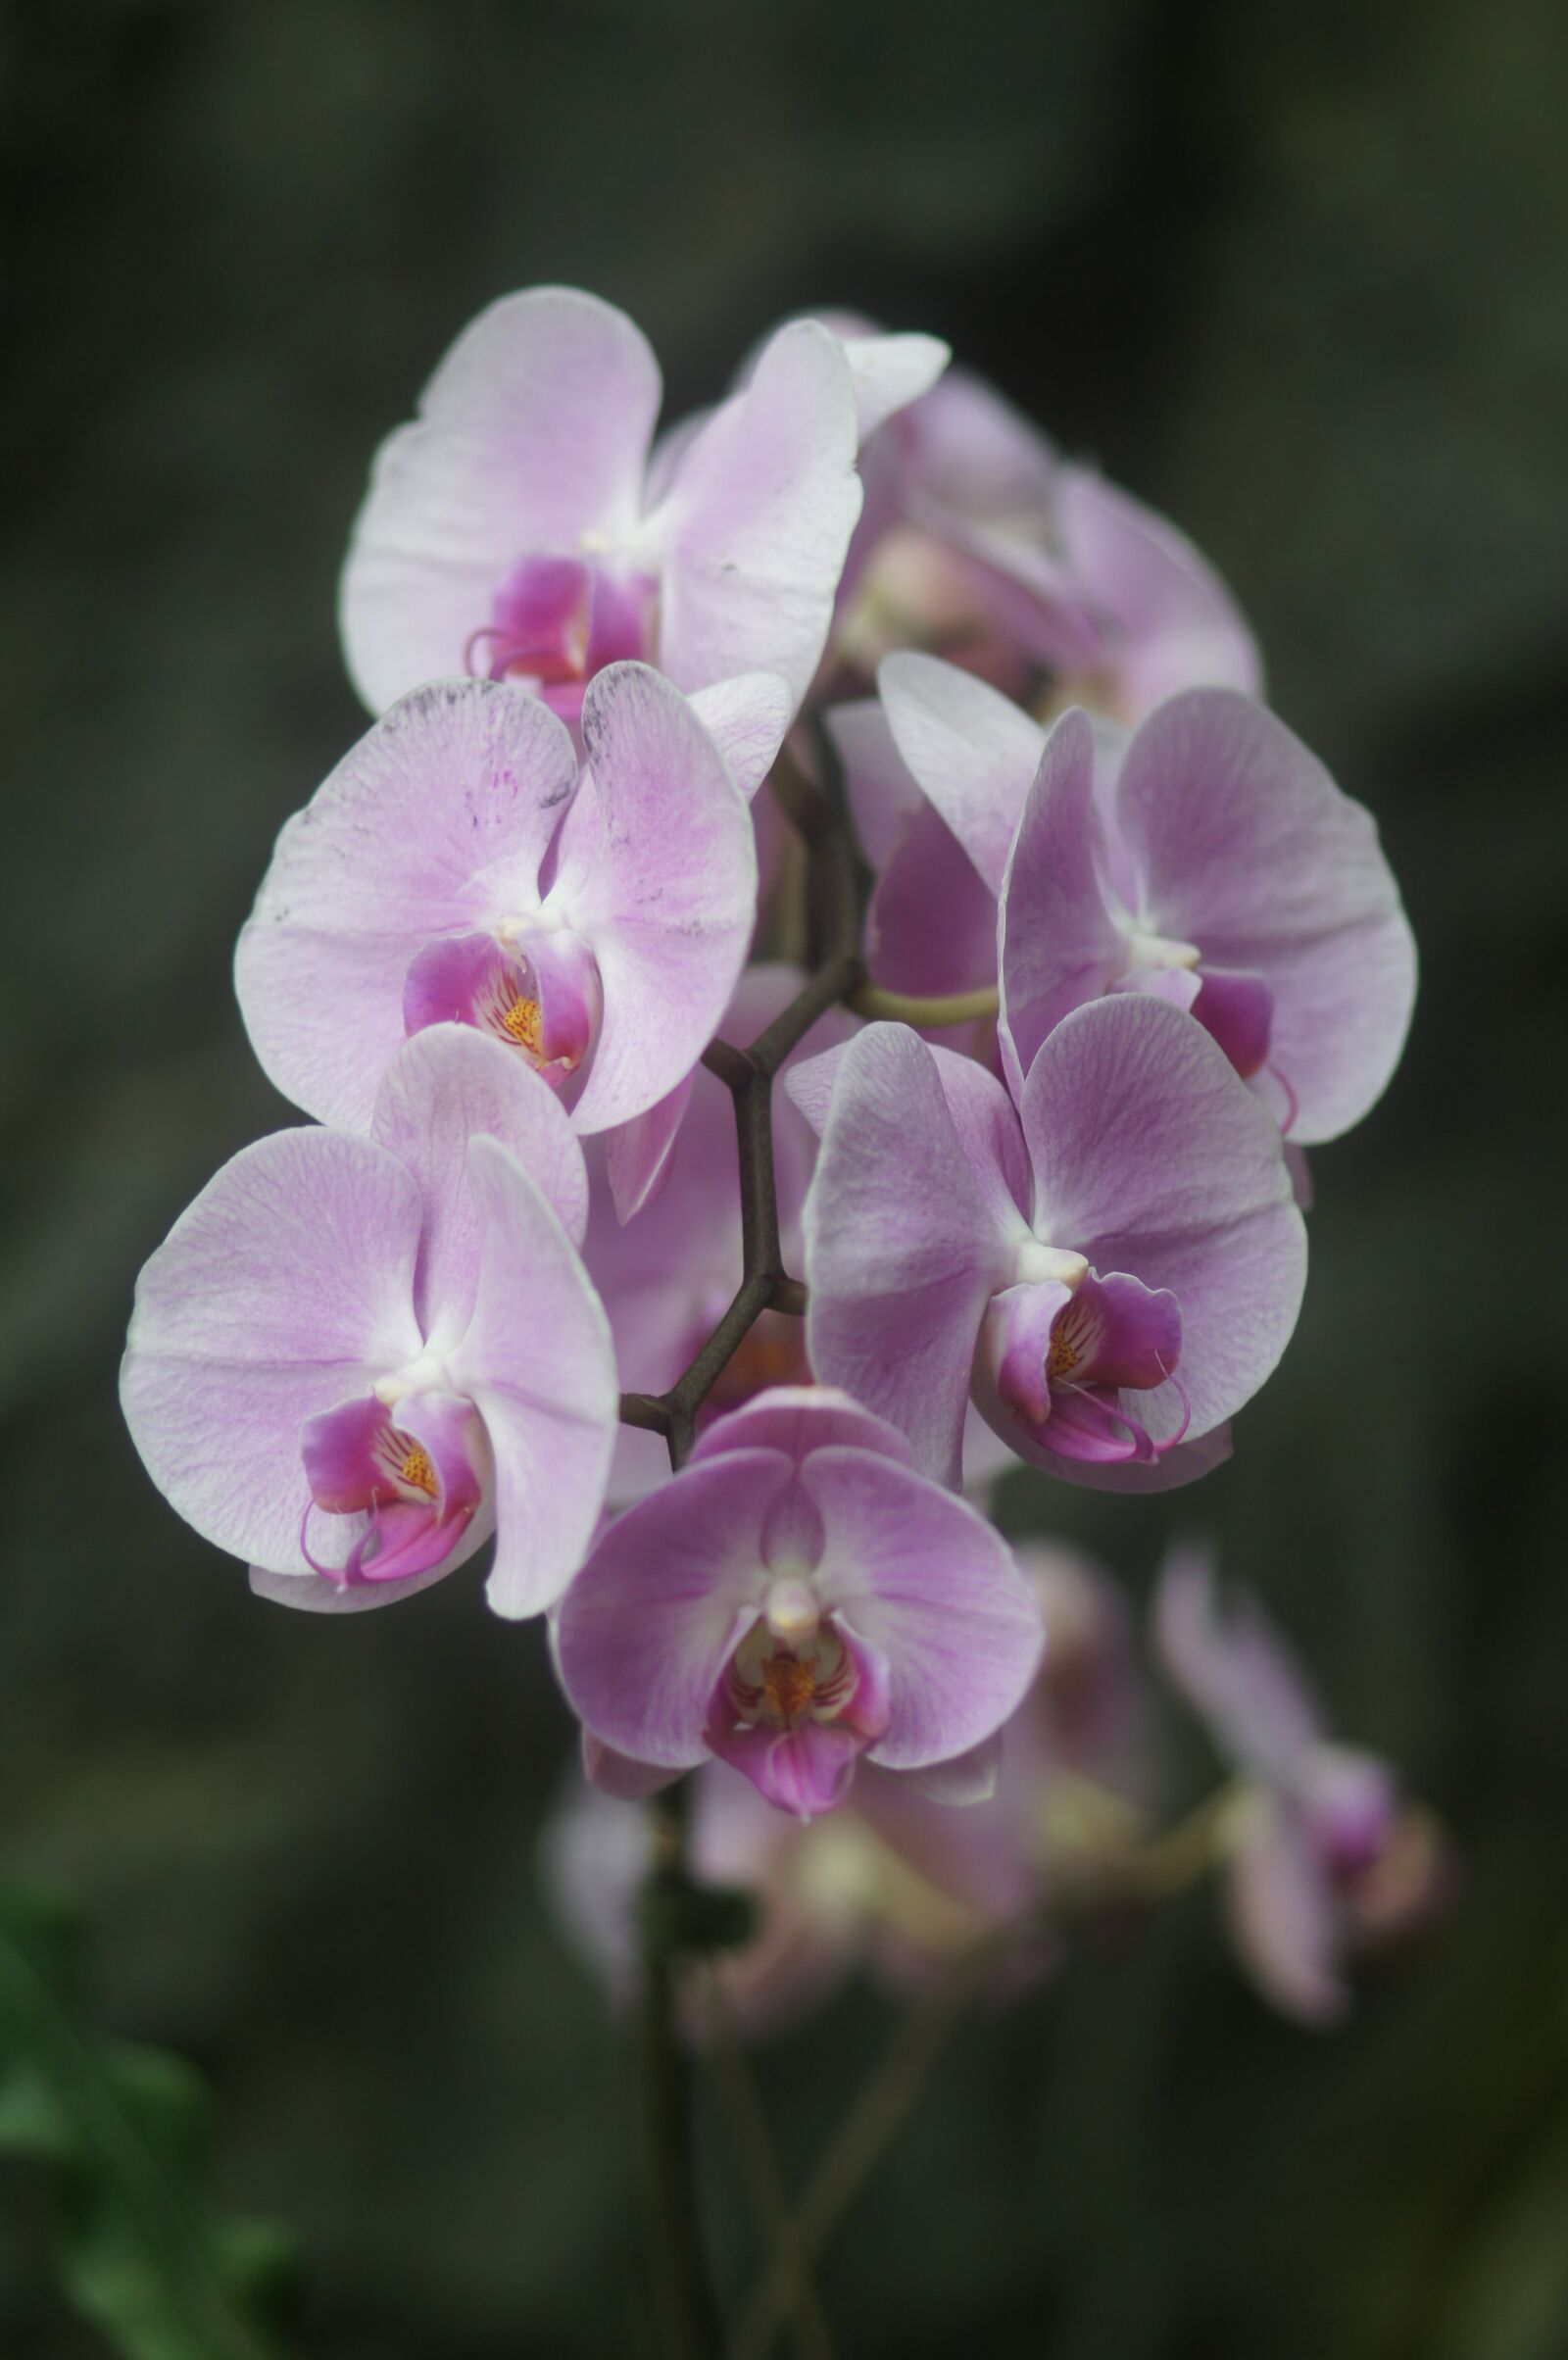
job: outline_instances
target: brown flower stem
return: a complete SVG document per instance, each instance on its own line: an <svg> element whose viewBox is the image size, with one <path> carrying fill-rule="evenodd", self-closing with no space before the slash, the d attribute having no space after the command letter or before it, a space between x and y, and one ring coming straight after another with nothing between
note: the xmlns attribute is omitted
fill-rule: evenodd
<svg viewBox="0 0 1568 2360"><path fill-rule="evenodd" d="M1061 1929L1121 1907L1152 1905L1199 1881L1214 1863L1238 1790L1227 1783L1169 1829L1078 1865L1047 1906L1032 1908L989 1931L957 1955L933 1987L904 2015L843 2119L795 2209L793 2241L775 2248L790 2260L769 2262L751 2292L727 2348L726 2360L767 2360L793 2312L801 2274L813 2269L911 2113L974 2001L1017 1947L1049 1927Z"/></svg>
<svg viewBox="0 0 1568 2360"><path fill-rule="evenodd" d="M756 2225L769 2256L769 2267L790 2285L794 2316L794 2337L799 2360L834 2360L834 2345L799 2239L786 2189L760 2097L720 1979L711 1962L703 1963L702 1984L707 2032L707 2059L743 2176Z"/></svg>

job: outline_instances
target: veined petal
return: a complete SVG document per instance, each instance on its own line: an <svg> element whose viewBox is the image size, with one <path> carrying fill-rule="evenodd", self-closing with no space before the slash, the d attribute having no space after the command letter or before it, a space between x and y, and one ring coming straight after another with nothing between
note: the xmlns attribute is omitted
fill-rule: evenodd
<svg viewBox="0 0 1568 2360"><path fill-rule="evenodd" d="M764 1724L726 1725L715 1720L710 1726L711 1750L750 1779L765 1800L792 1816L806 1821L834 1810L847 1795L864 1741L856 1730L840 1722L808 1722L788 1730Z"/></svg>
<svg viewBox="0 0 1568 2360"><path fill-rule="evenodd" d="M815 670L832 617L834 597L862 496L855 468L858 435L855 386L843 345L816 322L803 320L781 328L763 351L748 385L720 406L683 450L662 506L649 521L649 537L664 554L660 664L679 686L691 692L752 669L782 672L797 708Z"/></svg>
<svg viewBox="0 0 1568 2360"><path fill-rule="evenodd" d="M370 1134L416 1175L425 1206L416 1282L416 1304L426 1342L434 1351L452 1343L464 1332L472 1306L480 1259L480 1220L467 1187L466 1143L481 1134L499 1140L537 1183L574 1245L581 1245L587 1222L587 1177L581 1148L553 1090L514 1052L479 1032L458 1025L438 1025L407 1040L388 1067L375 1101Z"/></svg>
<svg viewBox="0 0 1568 2360"><path fill-rule="evenodd" d="M544 1610L559 1598L586 1553L603 1505L618 1419L618 1389L609 1322L576 1252L540 1188L500 1141L480 1136L467 1145L467 1183L480 1223L480 1267L471 1319L448 1360L453 1385L472 1400L484 1420L494 1457L497 1548L486 1595L497 1612L514 1619Z"/></svg>
<svg viewBox="0 0 1568 2360"><path fill-rule="evenodd" d="M793 700L788 683L774 671L754 671L696 690L689 699L691 710L716 746L742 797L750 803L774 762L793 714Z"/></svg>
<svg viewBox="0 0 1568 2360"><path fill-rule="evenodd" d="M1015 705L977 677L938 659L912 652L886 656L878 669L878 690L899 754L994 895L1001 892L1010 843L1043 756L1047 733Z"/></svg>
<svg viewBox="0 0 1568 2360"><path fill-rule="evenodd" d="M1173 1386L1149 1401L1149 1428L1156 1443L1174 1433L1186 1414L1193 1442L1239 1409L1272 1370L1294 1328L1305 1280L1305 1236L1275 1125L1203 1030L1168 1004L1141 995L1115 995L1078 1009L1063 1019L1039 1051L1024 1087L1021 1115L1036 1173L1035 1229L1044 1240L1082 1253L1098 1270L1127 1272L1151 1288L1174 1293L1181 1310L1184 1410Z"/></svg>
<svg viewBox="0 0 1568 2360"><path fill-rule="evenodd" d="M1004 1182L983 1194L957 1135L933 1053L903 1026L872 1025L844 1051L817 1166L803 1212L808 1291L808 1352L818 1376L845 1389L906 1434L922 1465L947 1483L957 1483L970 1364L986 1302L1007 1274L1014 1244L1003 1211Z"/></svg>
<svg viewBox="0 0 1568 2360"><path fill-rule="evenodd" d="M432 939L484 927L509 893L536 903L538 871L576 781L576 758L565 726L522 689L475 680L442 682L408 697L370 729L283 831L236 953L236 985L245 1023L260 1061L276 1087L318 1119L358 1130L368 1127L380 1075L405 1037L404 984L412 959Z"/></svg>
<svg viewBox="0 0 1568 2360"><path fill-rule="evenodd" d="M1065 1013L1105 992L1126 961L1126 941L1109 913L1102 884L1104 845L1095 798L1095 740L1086 714L1075 709L1062 715L1050 734L1008 856L1000 902L997 933L1001 998L999 1031L1004 1071L1015 1100L1021 1099L1025 1077L1041 1045Z"/></svg>
<svg viewBox="0 0 1568 2360"><path fill-rule="evenodd" d="M1207 561L1177 527L1089 467L1070 464L1059 471L1056 500L1062 547L1088 609L1109 619L1107 654L1125 717L1135 718L1174 692L1206 682L1259 696L1263 688L1259 652L1228 590Z"/></svg>
<svg viewBox="0 0 1568 2360"><path fill-rule="evenodd" d="M415 1177L380 1146L326 1131L293 1129L257 1142L221 1167L141 1271L121 1380L121 1400L132 1438L155 1482L184 1518L215 1545L283 1574L307 1571L299 1528L310 1498L300 1454L301 1424L417 1356L422 1343L412 1301L422 1209Z"/></svg>
<svg viewBox="0 0 1568 2360"><path fill-rule="evenodd" d="M1274 997L1267 1057L1297 1100L1292 1137L1306 1146L1338 1136L1362 1116L1384 1090L1404 1044L1415 991L1415 947L1370 813L1340 791L1324 766L1273 713L1233 692L1212 688L1173 698L1149 716L1128 746L1116 793L1117 823L1136 862L1152 924L1200 946L1204 967L1257 976Z"/></svg>
<svg viewBox="0 0 1568 2360"><path fill-rule="evenodd" d="M694 1446L688 1464L739 1450L770 1449L783 1452L799 1467L810 1452L830 1445L853 1447L913 1465L913 1451L905 1434L844 1392L828 1385L773 1387L712 1424Z"/></svg>
<svg viewBox="0 0 1568 2360"><path fill-rule="evenodd" d="M977 1510L890 1459L835 1445L812 1452L801 1475L822 1514L826 1546L814 1582L822 1599L887 1661L890 1685L890 1716L886 1732L870 1748L870 1759L896 1770L951 1760L990 1737L1021 1702L1037 1671L1044 1642L1038 1606L1000 1535Z"/></svg>
<svg viewBox="0 0 1568 2360"><path fill-rule="evenodd" d="M604 995L603 1028L572 1121L580 1133L608 1129L645 1112L691 1071L722 1018L745 960L755 920L757 880L755 838L748 811L710 739L678 690L645 665L613 665L591 682L582 713L598 818L591 845L564 850L552 897L597 957Z"/></svg>
<svg viewBox="0 0 1568 2360"><path fill-rule="evenodd" d="M678 1480L628 1508L609 1525L564 1599L557 1627L557 1651L563 1686L584 1725L612 1748L649 1764L674 1769L692 1767L710 1751L704 1735L710 1699L742 1629L757 1611L768 1578L758 1547L766 1507L791 1477L790 1461L772 1450L739 1450L683 1471Z"/></svg>
<svg viewBox="0 0 1568 2360"><path fill-rule="evenodd" d="M495 302L464 330L423 392L417 421L398 429L381 448L346 561L340 595L340 620L350 671L365 702L377 711L421 681L462 673L468 637L490 619L494 594L515 560L530 554L579 554L585 531L609 537L630 531L637 518L646 457L662 392L658 365L646 340L628 317L595 297L572 289L541 286Z"/></svg>

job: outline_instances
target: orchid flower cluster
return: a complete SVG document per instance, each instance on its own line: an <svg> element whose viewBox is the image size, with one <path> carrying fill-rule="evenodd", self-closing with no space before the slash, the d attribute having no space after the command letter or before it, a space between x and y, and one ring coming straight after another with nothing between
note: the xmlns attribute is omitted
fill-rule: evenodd
<svg viewBox="0 0 1568 2360"><path fill-rule="evenodd" d="M249 1146L215 1176L142 1271L122 1375L124 1415L152 1478L198 1533L245 1562L265 1598L350 1614L406 1600L490 1549L484 1593L500 1617L542 1616L594 1785L626 1799L699 1770L698 1830L729 1814L754 1860L801 1849L837 1813L838 1859L903 1863L878 1938L909 1955L918 1924L956 1928L1024 1906L1041 1873L1040 1796L1070 1790L1073 1748L1045 1709L1108 1613L1102 1588L1008 1548L974 1488L1018 1461L1077 1484L1140 1493L1194 1481L1230 1451L1230 1425L1285 1352L1305 1284L1306 1150L1357 1123L1390 1080L1412 1013L1415 950L1372 819L1263 702L1258 652L1225 586L1178 531L1050 443L934 339L830 315L779 326L714 408L658 430L659 366L632 320L589 294L545 287L501 300L465 330L377 460L341 578L341 639L372 724L282 831L235 957L239 1008L261 1066L309 1121ZM1250 1956L1289 2005L1328 2012L1351 1910L1403 1824L1387 1772L1332 1754L1266 1646L1247 1642L1188 1575L1164 1593L1165 1656L1250 1782L1232 1870Z"/></svg>

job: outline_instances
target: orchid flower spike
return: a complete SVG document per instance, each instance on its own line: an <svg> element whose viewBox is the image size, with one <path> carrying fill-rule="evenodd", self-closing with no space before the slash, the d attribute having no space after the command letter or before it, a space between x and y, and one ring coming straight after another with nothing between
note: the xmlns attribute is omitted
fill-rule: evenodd
<svg viewBox="0 0 1568 2360"><path fill-rule="evenodd" d="M615 307L575 289L542 286L495 302L464 330L423 392L417 417L382 445L344 568L339 615L349 669L368 706L377 712L428 679L465 672L524 683L571 720L594 673L616 659L646 659L690 692L760 667L784 675L793 712L817 666L861 493L855 467L860 428L932 382L948 355L932 338L888 339L853 368L842 343L819 323L799 320L772 336L743 389L649 456L662 392L659 367L642 332Z"/></svg>
<svg viewBox="0 0 1568 2360"><path fill-rule="evenodd" d="M563 1602L555 1632L561 1677L570 1702L594 1740L657 1774L678 1774L716 1754L744 1773L769 1802L804 1819L834 1809L848 1792L858 1758L936 1781L953 1800L989 1793L996 1772L989 1743L1031 1686L1044 1645L1038 1609L1004 1542L981 1514L921 1477L904 1438L840 1392L779 1387L710 1427L675 1479L612 1521Z"/></svg>
<svg viewBox="0 0 1568 2360"><path fill-rule="evenodd" d="M888 733L935 816L899 857L938 875L942 860L925 840L933 827L957 839L983 891L997 901L1003 1067L1016 1096L1042 1040L1068 1010L1105 993L1152 994L1194 1013L1268 1104L1297 1146L1338 1138L1376 1104L1396 1065L1410 1021L1417 973L1413 938L1370 813L1341 791L1311 752L1269 710L1228 689L1194 689L1160 704L1128 738L1068 712L1049 733L985 684L928 657L894 656L883 664L879 685ZM887 876L878 903L896 916L909 890ZM865 720L850 725L857 746L870 734Z"/></svg>
<svg viewBox="0 0 1568 2360"><path fill-rule="evenodd" d="M1201 1028L1160 1000L1125 996L1092 1004L1063 1020L1034 1058L1018 1110L993 1074L898 1025L878 1024L796 1070L786 1086L822 1134L821 1154L804 1210L809 1362L822 1382L841 1385L906 1434L929 1474L955 1485L967 1399L1018 1455L1076 1481L1106 1488L1158 1488L1194 1479L1228 1452L1225 1423L1270 1374L1294 1329L1305 1279L1305 1239L1277 1128Z"/></svg>
<svg viewBox="0 0 1568 2360"><path fill-rule="evenodd" d="M1395 1774L1383 1759L1331 1742L1297 1662L1254 1599L1243 1592L1220 1604L1208 1552L1186 1545L1173 1550L1161 1573L1154 1605L1155 1647L1172 1684L1200 1716L1219 1753L1239 1771L1243 1783L1225 1823L1231 1924L1239 1954L1265 1997L1306 2023L1331 2022L1349 2004L1345 1969L1351 1953L1410 1930L1441 1902L1450 1875L1445 1845L1429 1816L1401 1800Z"/></svg>
<svg viewBox="0 0 1568 2360"><path fill-rule="evenodd" d="M283 832L235 959L240 1007L262 1065L286 1096L321 1120L355 1130L368 1124L380 1078L405 1037L452 1020L490 1035L560 1093L577 1132L599 1133L642 1117L690 1074L727 1008L755 925L756 859L751 818L721 748L742 749L748 787L760 780L787 716L782 686L767 674L728 684L721 697L691 703L646 665L619 664L591 683L581 716L588 765L580 770L569 731L547 708L520 689L484 681L444 682L415 693L373 725Z"/></svg>
<svg viewBox="0 0 1568 2360"><path fill-rule="evenodd" d="M350 1611L407 1597L453 1571L496 1534L487 1597L499 1614L522 1618L552 1605L583 1558L600 1513L615 1436L619 1401L608 1320L577 1256L588 1208L583 1155L557 1099L528 1068L479 1033L444 1025L419 1034L398 1053L380 1085L368 1139L317 1128L282 1131L250 1146L219 1171L141 1271L120 1387L127 1426L151 1476L180 1514L213 1544L252 1562L254 1587L281 1603Z"/></svg>

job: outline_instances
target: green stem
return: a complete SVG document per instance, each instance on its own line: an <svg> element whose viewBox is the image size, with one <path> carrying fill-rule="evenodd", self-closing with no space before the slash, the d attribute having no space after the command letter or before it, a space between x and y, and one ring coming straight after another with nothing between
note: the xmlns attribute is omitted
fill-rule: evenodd
<svg viewBox="0 0 1568 2360"><path fill-rule="evenodd" d="M912 995L887 989L870 983L862 983L845 994L846 1003L855 1013L871 1020L899 1021L916 1028L938 1029L997 1016L1000 996L996 987L983 987L964 993L937 996Z"/></svg>

